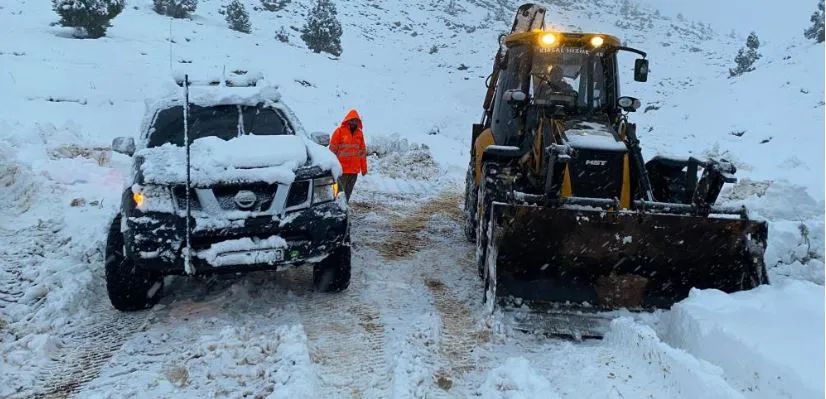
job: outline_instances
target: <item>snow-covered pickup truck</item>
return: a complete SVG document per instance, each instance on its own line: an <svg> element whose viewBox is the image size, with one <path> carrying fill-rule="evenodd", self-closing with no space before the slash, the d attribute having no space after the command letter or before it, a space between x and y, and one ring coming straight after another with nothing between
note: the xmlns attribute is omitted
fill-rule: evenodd
<svg viewBox="0 0 826 399"><path fill-rule="evenodd" d="M186 134L189 138L189 168L187 164L183 106L186 100L180 89L148 106L139 138L119 137L113 140L112 150L132 157L132 172L124 190L120 212L114 218L109 231L105 264L108 295L115 308L126 311L148 308L158 302L165 276L274 270L289 266L312 265L314 286L320 291L335 292L347 289L350 278L349 208L335 185L342 169L337 159L325 146L329 136L307 134L292 111L282 101L276 87L259 85L252 87L210 86L190 86ZM186 181L191 181L188 194Z"/></svg>

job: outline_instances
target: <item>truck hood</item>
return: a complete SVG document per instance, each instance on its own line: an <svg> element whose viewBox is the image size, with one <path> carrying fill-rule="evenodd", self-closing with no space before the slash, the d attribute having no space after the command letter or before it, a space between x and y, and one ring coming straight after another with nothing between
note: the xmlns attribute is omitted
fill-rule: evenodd
<svg viewBox="0 0 826 399"><path fill-rule="evenodd" d="M226 141L216 137L206 137L195 140L190 147L190 175L193 185L203 187L221 183L247 183L260 182L272 184L277 183L290 184L294 179L297 168L315 165L332 172L336 176L340 175L340 166L335 156L327 149L302 136L292 135L270 136L244 135ZM168 144L162 146L142 149L136 153L142 183L168 185L184 184L186 180L186 148Z"/></svg>

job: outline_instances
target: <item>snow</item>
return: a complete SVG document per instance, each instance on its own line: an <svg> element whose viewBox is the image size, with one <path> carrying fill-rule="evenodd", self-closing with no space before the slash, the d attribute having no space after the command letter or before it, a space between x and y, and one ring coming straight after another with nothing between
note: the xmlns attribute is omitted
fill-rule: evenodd
<svg viewBox="0 0 826 399"><path fill-rule="evenodd" d="M226 141L216 137L206 137L195 140L190 147L191 182L196 186L206 186L219 183L261 182L291 184L295 177L294 170L307 162L307 153L305 144L300 137L286 135L272 136L243 135ZM144 159L141 168L145 183L166 185L186 183L186 148L167 143L161 146L139 150L135 155Z"/></svg>
<svg viewBox="0 0 826 399"><path fill-rule="evenodd" d="M195 251L195 256L206 261L206 262L214 267L218 267L230 265L267 264L273 264L286 258L285 250L289 244L280 236L273 236L263 239L244 238L224 241L213 244L207 249Z"/></svg>
<svg viewBox="0 0 826 399"><path fill-rule="evenodd" d="M789 280L743 292L728 294L715 290L692 290L689 298L675 305L669 315L663 318L666 328L665 341L677 348L681 348L697 357L714 363L722 367L730 383L744 392L748 398L778 398L782 397L811 398L824 397L824 290L823 286L804 281Z"/></svg>
<svg viewBox="0 0 826 399"><path fill-rule="evenodd" d="M622 142L617 140L610 130L605 126L598 123L584 122L580 122L565 131L565 137L569 145L577 149L583 149L609 151L627 151L626 145Z"/></svg>
<svg viewBox="0 0 826 399"><path fill-rule="evenodd" d="M667 391L660 393L668 397L679 397L694 398L698 397L717 398L742 398L740 394L727 384L723 377L723 371L717 366L695 358L681 350L672 347L662 342L653 329L647 326L635 323L632 319L625 317L615 318L611 323L611 328L604 338L605 345L617 349L619 355L624 356L633 364L637 370L648 370L653 373L662 374L664 378L669 377L674 383Z"/></svg>
<svg viewBox="0 0 826 399"><path fill-rule="evenodd" d="M57 19L47 2L23 1L0 5L0 25L7 40L0 46L0 86L0 240L0 397L34 397L34 390L80 383L78 397L197 397L225 395L323 397L342 392L330 382L349 381L366 397L504 396L551 397L823 397L823 275L824 225L823 46L802 38L815 2L633 0L630 15L621 1L554 2L546 22L554 27L608 32L647 52L652 66L647 84L632 81L631 59L621 57L623 93L642 99L642 108L632 115L646 159L656 155L724 157L737 165L739 182L721 193L721 204L746 204L752 217L769 221L769 242L765 258L772 285L736 295L700 290L672 310L654 315L648 326L620 318L605 342L566 343L542 337L507 334L481 340L491 329L455 328L481 324L481 285L472 264L472 246L462 240L458 220L431 214L432 199L449 194L456 205L444 212L459 213L473 122L477 122L498 33L509 28L515 3L458 1L450 14L442 3L414 0L407 2L340 2L343 54L337 57L309 52L291 27L303 25L307 1L294 1L279 13L250 10L251 35L227 30L217 2L201 2L191 19L174 20L154 14L149 3L131 5L115 18L104 39L71 40L71 29L49 25ZM224 77L234 70L250 71L235 83L257 80L257 87L190 87L194 103L203 104L268 101L313 131L333 132L349 108L357 108L364 119L371 173L359 177L351 204L355 279L345 295L316 295L294 280L262 274L238 278L237 284L169 279L161 305L148 312L126 315L112 310L105 297L103 258L107 231L131 174L131 158L108 150L115 136L139 137L147 131L147 107L182 102L183 90L169 79L187 72L195 82ZM762 56L753 71L731 80L727 71L752 28L760 35ZM338 162L297 127L305 156L338 175ZM227 178L269 170L273 181L293 178L286 164L298 162L290 152L279 165L231 172ZM435 296L424 279L441 279L445 292ZM260 160L267 156L263 146L243 146ZM282 26L290 41L282 44L271 36ZM436 383L444 373L453 385L447 392Z"/></svg>
<svg viewBox="0 0 826 399"><path fill-rule="evenodd" d="M504 399L527 399L540 397L550 399L560 398L559 394L552 390L551 384L547 379L532 368L528 360L523 357L507 359L504 364L492 370L488 378L482 386L482 398L489 399L499 398Z"/></svg>

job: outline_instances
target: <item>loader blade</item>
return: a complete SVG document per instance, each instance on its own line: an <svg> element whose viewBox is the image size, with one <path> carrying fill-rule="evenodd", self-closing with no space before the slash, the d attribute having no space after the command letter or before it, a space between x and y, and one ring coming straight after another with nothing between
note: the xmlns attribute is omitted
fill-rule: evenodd
<svg viewBox="0 0 826 399"><path fill-rule="evenodd" d="M584 305L593 311L618 309L643 310L668 307L687 297L691 288L714 288L728 293L752 288L768 282L763 259L767 236L767 223L740 219L678 215L657 213L608 212L601 210L494 203L492 207L491 243L494 249L489 260L496 262L488 267L495 278L495 296L498 302L513 297L531 308L544 304Z"/></svg>
<svg viewBox="0 0 826 399"><path fill-rule="evenodd" d="M584 339L598 339L603 337L608 330L613 317L609 314L605 314L597 312L584 312L573 308L548 310L525 309L502 304L502 313L506 316L505 324L516 330L531 334L570 339L580 341Z"/></svg>

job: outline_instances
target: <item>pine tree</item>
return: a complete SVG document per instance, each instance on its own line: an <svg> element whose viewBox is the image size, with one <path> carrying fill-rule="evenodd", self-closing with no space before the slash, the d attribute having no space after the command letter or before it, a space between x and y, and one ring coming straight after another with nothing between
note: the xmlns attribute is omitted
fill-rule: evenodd
<svg viewBox="0 0 826 399"><path fill-rule="evenodd" d="M275 35L276 39L280 41L280 42L287 43L289 42L289 35L288 33L283 26L282 26L279 31L277 31Z"/></svg>
<svg viewBox="0 0 826 399"><path fill-rule="evenodd" d="M326 52L336 56L340 56L342 52L341 42L340 39L343 33L341 25L337 18L337 12L335 4L330 0L316 0L315 4L309 14L306 23L301 30L301 38L311 50L317 53Z"/></svg>
<svg viewBox="0 0 826 399"><path fill-rule="evenodd" d="M225 18L230 29L244 33L251 33L251 25L248 14L243 4L240 0L232 0L225 8Z"/></svg>
<svg viewBox="0 0 826 399"><path fill-rule="evenodd" d="M273 12L282 10L285 6L291 2L291 0L260 0L262 6L265 10L269 11L273 11Z"/></svg>
<svg viewBox="0 0 826 399"><path fill-rule="evenodd" d="M63 27L72 27L83 30L88 38L99 38L104 36L111 20L122 12L125 5L124 0L52 0L53 9L61 18L59 22Z"/></svg>
<svg viewBox="0 0 826 399"><path fill-rule="evenodd" d="M457 0L448 0L448 3L445 9L446 13L452 16L456 16L458 12L456 1Z"/></svg>
<svg viewBox="0 0 826 399"><path fill-rule="evenodd" d="M746 41L746 48L741 48L734 60L736 64L736 68L730 69L730 77L734 77L742 75L743 73L752 71L756 68L753 67L754 62L762 57L757 51L760 45L759 38L755 32L751 32Z"/></svg>
<svg viewBox="0 0 826 399"><path fill-rule="evenodd" d="M175 18L186 18L197 9L198 0L153 0L153 10L159 14L166 15Z"/></svg>
<svg viewBox="0 0 826 399"><path fill-rule="evenodd" d="M809 39L815 39L819 43L824 42L824 0L820 0L817 6L818 10L813 13L810 18L812 25L804 31L804 36Z"/></svg>

